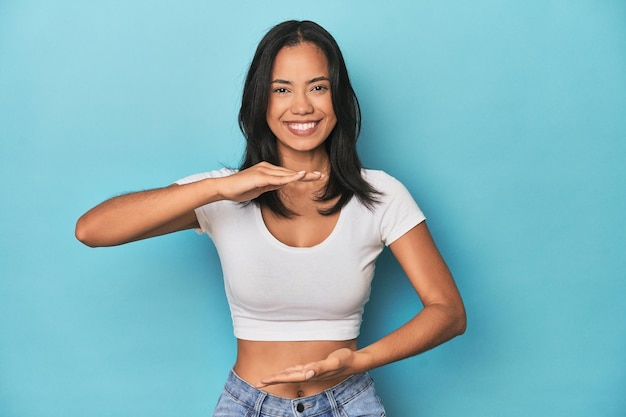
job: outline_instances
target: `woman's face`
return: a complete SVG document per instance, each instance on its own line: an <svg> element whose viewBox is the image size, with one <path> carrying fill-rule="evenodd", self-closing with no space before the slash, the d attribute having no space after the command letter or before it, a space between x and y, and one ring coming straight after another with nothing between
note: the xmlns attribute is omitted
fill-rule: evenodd
<svg viewBox="0 0 626 417"><path fill-rule="evenodd" d="M296 46L285 47L280 50L275 59L272 72L269 103L266 116L268 125L277 138L277 148L280 155L317 151L325 148L321 146L332 131L337 121L333 108L327 57L316 45L309 43L303 43Z"/></svg>

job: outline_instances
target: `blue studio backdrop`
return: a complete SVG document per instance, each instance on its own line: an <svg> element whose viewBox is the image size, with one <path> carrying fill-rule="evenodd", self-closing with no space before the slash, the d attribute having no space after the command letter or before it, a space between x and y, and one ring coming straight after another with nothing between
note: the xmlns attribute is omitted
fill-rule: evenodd
<svg viewBox="0 0 626 417"><path fill-rule="evenodd" d="M329 1L308 3L273 0L258 2L191 0L169 1L74 1L0 0L0 372L0 417L52 417L209 416L236 353L218 260L210 239L190 231L113 248L89 249L73 239L74 221L91 206L120 193L163 186L190 174L239 163L243 142L236 119L244 75L258 41L271 26L285 19L312 19L326 27L339 41L362 106L364 123L359 147L365 166L385 170L404 182L425 212L433 235L455 276L468 310L468 332L431 352L372 371L389 416L597 416L626 416L626 270L624 213L626 206L626 2L617 0ZM422 306L390 254L385 251L380 260L361 335L361 345L376 339L408 320Z"/></svg>

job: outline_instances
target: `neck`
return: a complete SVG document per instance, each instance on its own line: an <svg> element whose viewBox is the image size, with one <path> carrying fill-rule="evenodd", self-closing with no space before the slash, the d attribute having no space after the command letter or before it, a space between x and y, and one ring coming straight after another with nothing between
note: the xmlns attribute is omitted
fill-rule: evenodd
<svg viewBox="0 0 626 417"><path fill-rule="evenodd" d="M313 151L304 153L290 153L282 152L279 157L280 165L286 168L296 171L301 171L303 170L309 172L317 171L322 173L328 175L330 168L330 164L329 157L324 148L321 147Z"/></svg>

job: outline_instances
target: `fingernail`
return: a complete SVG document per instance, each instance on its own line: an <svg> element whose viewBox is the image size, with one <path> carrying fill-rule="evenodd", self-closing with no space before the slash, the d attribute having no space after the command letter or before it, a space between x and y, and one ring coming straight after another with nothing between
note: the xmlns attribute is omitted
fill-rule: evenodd
<svg viewBox="0 0 626 417"><path fill-rule="evenodd" d="M310 370L306 372L305 377L307 379L311 379L315 374L316 373L312 370Z"/></svg>

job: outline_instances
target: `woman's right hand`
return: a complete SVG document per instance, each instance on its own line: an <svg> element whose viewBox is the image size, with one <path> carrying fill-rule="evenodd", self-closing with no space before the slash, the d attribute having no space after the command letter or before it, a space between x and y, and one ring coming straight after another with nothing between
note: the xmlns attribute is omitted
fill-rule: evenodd
<svg viewBox="0 0 626 417"><path fill-rule="evenodd" d="M266 192L278 189L292 182L301 181L307 182L321 180L324 175L318 172L295 171L265 162L261 162L249 168L229 176L218 178L216 187L220 199L242 202L251 200Z"/></svg>
<svg viewBox="0 0 626 417"><path fill-rule="evenodd" d="M75 233L77 239L89 246L111 246L191 228L199 227L194 209L203 205L225 199L240 202L251 200L265 192L278 189L287 184L297 181L315 181L323 178L323 174L316 172L298 172L263 162L227 177L211 178L183 185L173 185L168 187L125 194L109 199L86 212L77 222Z"/></svg>

